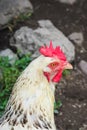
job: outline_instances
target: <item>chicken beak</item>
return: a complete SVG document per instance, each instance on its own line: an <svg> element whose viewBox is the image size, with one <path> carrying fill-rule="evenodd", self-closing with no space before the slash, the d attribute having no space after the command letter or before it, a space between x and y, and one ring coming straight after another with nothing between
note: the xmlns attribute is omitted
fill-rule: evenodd
<svg viewBox="0 0 87 130"><path fill-rule="evenodd" d="M64 69L73 69L73 67L70 63L66 62L68 63L65 65Z"/></svg>

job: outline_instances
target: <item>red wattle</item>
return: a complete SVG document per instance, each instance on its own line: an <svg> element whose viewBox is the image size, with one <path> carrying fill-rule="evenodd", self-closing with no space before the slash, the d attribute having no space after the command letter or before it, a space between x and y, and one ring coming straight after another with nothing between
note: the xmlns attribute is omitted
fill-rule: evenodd
<svg viewBox="0 0 87 130"><path fill-rule="evenodd" d="M62 71L58 72L53 78L52 81L55 82L59 82L62 76Z"/></svg>

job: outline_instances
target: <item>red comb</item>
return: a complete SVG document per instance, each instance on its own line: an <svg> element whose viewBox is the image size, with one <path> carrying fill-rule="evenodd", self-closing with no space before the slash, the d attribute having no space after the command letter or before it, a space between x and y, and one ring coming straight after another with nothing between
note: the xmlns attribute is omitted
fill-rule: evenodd
<svg viewBox="0 0 87 130"><path fill-rule="evenodd" d="M49 48L48 46L42 46L39 50L42 55L49 57L56 57L60 59L61 60L62 60L66 61L66 57L64 53L62 51L60 47L60 46L55 47L57 48L53 48L53 45L51 40Z"/></svg>

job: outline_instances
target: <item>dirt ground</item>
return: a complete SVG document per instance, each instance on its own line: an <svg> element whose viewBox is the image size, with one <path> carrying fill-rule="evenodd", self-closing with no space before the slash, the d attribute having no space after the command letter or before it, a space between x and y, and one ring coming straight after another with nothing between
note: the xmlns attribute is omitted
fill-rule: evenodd
<svg viewBox="0 0 87 130"><path fill-rule="evenodd" d="M61 100L63 105L62 106L59 111L59 114L55 115L55 119L57 128L59 128L59 130L87 130L87 76L83 74L80 70L78 66L79 61L82 60L82 59L87 61L87 52L80 53L81 48L76 47L76 54L75 61L72 63L74 67L70 74L63 78L56 88L56 92L55 97L56 95L56 100L60 99ZM34 13L28 21L18 23L13 32L13 33L8 31L8 29L0 30L0 48L1 50L7 48L9 45L9 38L13 35L14 31L24 25L26 25L30 27L35 28L38 26L37 23L38 20L43 19L50 19L57 28L59 29L67 36L72 33L75 32L82 32L84 36L83 48L84 47L86 51L87 49L87 36L86 38L87 30L87 25L86 27L87 21L87 0L78 0L76 1L78 2L73 5L62 4L60 3L56 0L31 0L32 3L34 7ZM13 49L14 51L16 50L14 49ZM4 47L3 45L4 43Z"/></svg>

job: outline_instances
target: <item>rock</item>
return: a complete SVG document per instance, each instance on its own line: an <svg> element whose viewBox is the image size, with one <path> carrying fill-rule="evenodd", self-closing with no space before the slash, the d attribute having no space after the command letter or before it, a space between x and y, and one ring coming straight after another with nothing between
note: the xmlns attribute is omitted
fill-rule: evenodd
<svg viewBox="0 0 87 130"><path fill-rule="evenodd" d="M26 13L29 12L27 13L31 12L29 13L33 12L33 8L31 2L30 4L29 0L0 0L0 26L7 24L12 18L16 17L21 13Z"/></svg>
<svg viewBox="0 0 87 130"><path fill-rule="evenodd" d="M75 32L71 34L67 37L77 45L81 47L84 40L83 34L80 32Z"/></svg>
<svg viewBox="0 0 87 130"><path fill-rule="evenodd" d="M53 44L55 47L59 45L65 53L67 58L68 58L69 62L70 61L74 60L75 54L75 50L74 45L66 38L68 37L65 37L63 33L54 26L50 20L40 20L39 22L38 20L39 26L38 28L34 30L30 28L26 27L23 27L16 31L13 38L11 38L10 43L12 46L16 46L18 49L22 51L22 53L28 53L32 51L35 53L31 53L35 55L33 56L36 57L39 55L38 50L39 46L42 46L44 44L49 45L49 44L52 39Z"/></svg>
<svg viewBox="0 0 87 130"><path fill-rule="evenodd" d="M58 0L59 2L72 5L78 1L76 0Z"/></svg>
<svg viewBox="0 0 87 130"><path fill-rule="evenodd" d="M8 47L7 49L0 51L0 56L8 56L11 64L13 64L17 58L17 55L12 52Z"/></svg>
<svg viewBox="0 0 87 130"><path fill-rule="evenodd" d="M79 130L87 130L87 124L83 124L83 127L79 128Z"/></svg>
<svg viewBox="0 0 87 130"><path fill-rule="evenodd" d="M87 75L87 62L83 60L81 60L79 64L79 66L83 73Z"/></svg>

